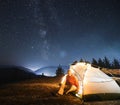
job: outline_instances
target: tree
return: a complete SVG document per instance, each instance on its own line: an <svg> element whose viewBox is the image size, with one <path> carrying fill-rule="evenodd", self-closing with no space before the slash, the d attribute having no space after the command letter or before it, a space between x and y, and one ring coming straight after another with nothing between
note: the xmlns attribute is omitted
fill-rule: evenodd
<svg viewBox="0 0 120 105"><path fill-rule="evenodd" d="M84 61L81 57L80 62L84 62Z"/></svg>
<svg viewBox="0 0 120 105"><path fill-rule="evenodd" d="M105 56L103 60L104 64L105 69L106 68L110 68L111 66L109 59L106 57Z"/></svg>
<svg viewBox="0 0 120 105"><path fill-rule="evenodd" d="M59 65L56 71L56 76L59 76L57 77L62 76L64 75L64 71L60 65Z"/></svg>
<svg viewBox="0 0 120 105"><path fill-rule="evenodd" d="M78 61L74 61L71 65L75 65Z"/></svg>
<svg viewBox="0 0 120 105"><path fill-rule="evenodd" d="M98 66L98 63L93 57L92 61L92 65Z"/></svg>
<svg viewBox="0 0 120 105"><path fill-rule="evenodd" d="M98 66L103 67L104 67L104 63L100 57L98 60Z"/></svg>
<svg viewBox="0 0 120 105"><path fill-rule="evenodd" d="M120 64L118 60L116 59L114 59L112 63L112 68L115 69L120 69Z"/></svg>

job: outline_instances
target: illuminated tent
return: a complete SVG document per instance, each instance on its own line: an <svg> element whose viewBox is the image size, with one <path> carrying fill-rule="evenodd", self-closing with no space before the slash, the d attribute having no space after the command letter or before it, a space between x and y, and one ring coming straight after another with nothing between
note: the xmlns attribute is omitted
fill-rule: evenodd
<svg viewBox="0 0 120 105"><path fill-rule="evenodd" d="M70 68L77 77L79 81L80 86L80 90L79 90L78 94L86 95L90 94L94 94L109 93L120 93L120 88L119 86L113 78L108 76L108 75L103 72L98 68L92 67L91 64L88 63L78 62L75 64L70 66Z"/></svg>

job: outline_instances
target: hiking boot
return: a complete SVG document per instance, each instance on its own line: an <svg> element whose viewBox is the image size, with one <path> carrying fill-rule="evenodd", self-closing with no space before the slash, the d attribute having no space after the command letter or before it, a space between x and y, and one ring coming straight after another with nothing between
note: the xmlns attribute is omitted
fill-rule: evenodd
<svg viewBox="0 0 120 105"><path fill-rule="evenodd" d="M57 93L54 95L58 97L63 95L60 95L62 94Z"/></svg>

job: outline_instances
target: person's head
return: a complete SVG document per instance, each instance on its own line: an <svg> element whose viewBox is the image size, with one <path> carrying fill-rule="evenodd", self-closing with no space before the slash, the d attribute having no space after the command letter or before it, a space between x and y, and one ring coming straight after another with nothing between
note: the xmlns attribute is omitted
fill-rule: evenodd
<svg viewBox="0 0 120 105"><path fill-rule="evenodd" d="M67 73L70 77L72 74L71 70L69 69L67 72Z"/></svg>

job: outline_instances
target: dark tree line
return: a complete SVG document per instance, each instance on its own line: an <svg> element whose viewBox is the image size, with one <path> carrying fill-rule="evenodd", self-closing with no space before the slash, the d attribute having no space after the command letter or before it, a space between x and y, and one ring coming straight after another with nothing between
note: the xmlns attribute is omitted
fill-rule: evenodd
<svg viewBox="0 0 120 105"><path fill-rule="evenodd" d="M93 58L91 63L92 65L93 66L102 68L115 69L120 69L120 63L118 59L114 58L113 61L111 61L106 57L102 58L104 59L99 58L97 61L95 58ZM64 69L59 65L56 71L56 76L63 76L64 74ZM80 62L88 62L90 61L83 60L81 57ZM74 61L73 64L74 64L78 61Z"/></svg>
<svg viewBox="0 0 120 105"><path fill-rule="evenodd" d="M94 66L98 66L102 68L116 69L120 69L120 63L118 59L114 58L112 62L110 62L110 60L106 57L105 57L102 59L100 58L97 60L93 58L92 61L92 65Z"/></svg>

